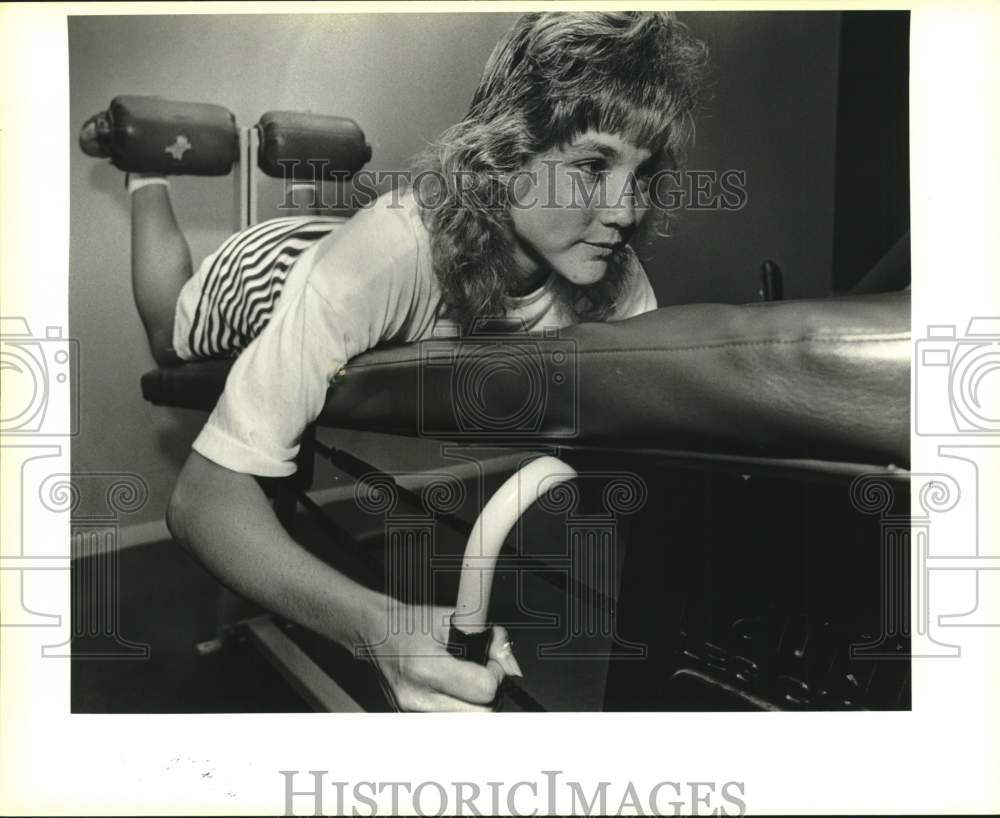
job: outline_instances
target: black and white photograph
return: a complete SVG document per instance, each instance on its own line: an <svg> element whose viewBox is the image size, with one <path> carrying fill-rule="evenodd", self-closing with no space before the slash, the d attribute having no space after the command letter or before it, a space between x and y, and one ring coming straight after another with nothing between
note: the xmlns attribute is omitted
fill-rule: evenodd
<svg viewBox="0 0 1000 818"><path fill-rule="evenodd" d="M71 122L80 124L79 149L72 159L70 329L81 345L82 416L75 467L82 499L88 472L115 473L149 498L133 517L167 521L170 535L111 556L80 554L80 581L114 558L121 574L119 628L83 627L76 649L128 654L150 645L149 662L81 664L73 679L74 712L508 709L559 710L908 709L909 685L907 655L908 607L883 615L883 559L894 559L892 583L908 581L904 557L882 553L881 515L906 513L909 455L908 12L588 13L70 18ZM107 349L114 367L84 360L83 349ZM111 405L133 407L113 425ZM251 42L256 64L239 66Z"/></svg>
<svg viewBox="0 0 1000 818"><path fill-rule="evenodd" d="M998 172L986 74L1000 22L981 5L949 18L939 6L586 7L485 4L418 6L191 4L5 11L4 35L20 68L4 113L4 417L4 648L40 666L14 683L6 660L4 719L13 703L46 700L75 737L60 753L88 756L78 732L97 733L123 794L66 788L44 798L25 785L43 775L29 753L6 773L20 782L5 813L174 814L750 814L763 811L970 810L997 806L981 712L950 716L985 744L904 780L935 795L844 788L830 799L815 788L824 775L850 781L875 761L902 782L905 758L959 697L971 708L994 686L999 552L985 481L996 466L999 314L988 296L998 255L989 241ZM942 800L961 763L970 785L950 806ZM47 241L43 188L59 176ZM46 140L59 147L50 167L33 164ZM63 38L16 49L46 27ZM496 752L517 770L486 771Z"/></svg>

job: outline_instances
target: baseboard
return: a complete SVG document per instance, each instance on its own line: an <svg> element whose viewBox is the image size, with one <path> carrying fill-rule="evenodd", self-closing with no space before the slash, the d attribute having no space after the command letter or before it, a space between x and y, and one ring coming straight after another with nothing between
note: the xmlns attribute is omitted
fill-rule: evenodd
<svg viewBox="0 0 1000 818"><path fill-rule="evenodd" d="M71 557L76 558L123 550L131 547L169 540L171 535L163 519L144 522L112 526L74 525L71 538Z"/></svg>

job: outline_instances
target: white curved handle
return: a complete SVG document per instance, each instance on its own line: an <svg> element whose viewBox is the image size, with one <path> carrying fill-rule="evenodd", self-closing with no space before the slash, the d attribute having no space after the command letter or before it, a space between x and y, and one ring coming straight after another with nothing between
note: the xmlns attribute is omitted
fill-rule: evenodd
<svg viewBox="0 0 1000 818"><path fill-rule="evenodd" d="M457 628L466 633L476 633L485 630L496 562L503 544L519 517L544 493L557 485L573 480L578 475L574 469L556 457L544 456L533 461L514 474L499 488L485 505L472 530L466 547L459 584L457 605L453 621Z"/></svg>

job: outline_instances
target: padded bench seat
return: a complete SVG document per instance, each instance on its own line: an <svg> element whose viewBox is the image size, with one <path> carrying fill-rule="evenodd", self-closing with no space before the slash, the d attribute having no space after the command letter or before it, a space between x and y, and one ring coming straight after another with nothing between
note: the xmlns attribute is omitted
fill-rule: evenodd
<svg viewBox="0 0 1000 818"><path fill-rule="evenodd" d="M581 324L555 334L493 333L487 326L466 339L444 339L373 350L353 360L337 378L317 424L321 425L457 441L681 451L759 458L784 458L908 467L911 338L909 292L884 294L742 305L703 304L666 307L624 322ZM156 405L211 410L222 391L232 360L188 363L147 373L142 379L143 396Z"/></svg>

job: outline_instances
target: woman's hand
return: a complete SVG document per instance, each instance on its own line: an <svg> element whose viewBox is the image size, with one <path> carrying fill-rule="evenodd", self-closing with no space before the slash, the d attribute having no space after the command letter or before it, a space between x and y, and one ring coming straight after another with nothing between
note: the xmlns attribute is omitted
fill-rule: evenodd
<svg viewBox="0 0 1000 818"><path fill-rule="evenodd" d="M452 657L446 650L450 609L407 606L353 581L302 548L280 525L255 478L223 468L194 452L188 459L174 492L168 512L168 524L173 535L228 587L287 619L307 627L347 648L364 644L380 673L386 691L400 710L488 710L505 675L521 675L503 628L495 628L486 667Z"/></svg>
<svg viewBox="0 0 1000 818"><path fill-rule="evenodd" d="M522 676L504 627L494 626L487 666L452 657L446 650L451 610L443 607L423 607L408 605L386 598L385 616L379 618L384 628L366 646L366 652L378 671L384 692L397 709L405 711L452 711L489 712L505 675Z"/></svg>

